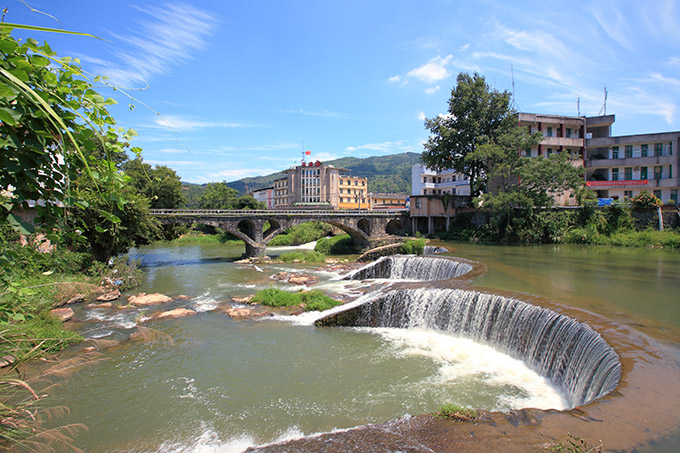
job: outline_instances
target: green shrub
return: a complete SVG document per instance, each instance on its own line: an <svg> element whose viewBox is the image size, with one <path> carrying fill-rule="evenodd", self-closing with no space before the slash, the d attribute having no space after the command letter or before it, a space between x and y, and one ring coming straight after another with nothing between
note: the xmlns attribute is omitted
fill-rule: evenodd
<svg viewBox="0 0 680 453"><path fill-rule="evenodd" d="M651 193L647 191L642 190L639 194L632 198L631 202L634 210L643 210L654 209L662 205L661 200Z"/></svg>
<svg viewBox="0 0 680 453"><path fill-rule="evenodd" d="M344 235L340 235L328 238L323 238L319 239L315 247L315 251L328 255L343 255L359 253L362 248L354 242L350 235L346 234Z"/></svg>
<svg viewBox="0 0 680 453"><path fill-rule="evenodd" d="M435 413L436 417L449 419L463 421L472 421L478 417L477 411L468 408L464 408L453 403L449 403L440 407Z"/></svg>
<svg viewBox="0 0 680 453"><path fill-rule="evenodd" d="M342 303L324 295L320 290L314 290L305 292L293 293L274 288L269 288L257 292L251 301L267 306L276 307L289 307L303 305L306 311L324 311Z"/></svg>
<svg viewBox="0 0 680 453"><path fill-rule="evenodd" d="M316 251L309 251L303 252L295 251L282 254L279 258L285 262L298 262L321 263L325 263L325 255Z"/></svg>
<svg viewBox="0 0 680 453"><path fill-rule="evenodd" d="M333 227L331 225L321 222L310 222L291 227L285 232L275 237L269 242L268 246L292 246L299 245L315 241L330 235L332 232Z"/></svg>
<svg viewBox="0 0 680 453"><path fill-rule="evenodd" d="M601 442L597 445L591 445L584 440L569 433L568 432L567 439L551 446L548 450L554 453L601 453L605 451Z"/></svg>
<svg viewBox="0 0 680 453"><path fill-rule="evenodd" d="M425 239L418 239L406 240L402 245L402 253L407 254L422 255L426 243Z"/></svg>

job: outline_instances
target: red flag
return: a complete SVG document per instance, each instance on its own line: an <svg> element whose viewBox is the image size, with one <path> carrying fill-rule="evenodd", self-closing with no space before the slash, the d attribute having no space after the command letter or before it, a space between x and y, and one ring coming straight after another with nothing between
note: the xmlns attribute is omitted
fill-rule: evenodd
<svg viewBox="0 0 680 453"><path fill-rule="evenodd" d="M309 151L305 151L305 155L311 155L311 151L307 150Z"/></svg>

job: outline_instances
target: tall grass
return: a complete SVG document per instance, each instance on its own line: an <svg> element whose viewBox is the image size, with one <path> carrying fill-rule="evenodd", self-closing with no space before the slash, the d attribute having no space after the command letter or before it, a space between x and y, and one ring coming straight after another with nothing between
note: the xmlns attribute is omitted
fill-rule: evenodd
<svg viewBox="0 0 680 453"><path fill-rule="evenodd" d="M253 302L272 307L289 307L300 306L307 311L324 311L342 303L324 295L322 291L316 290L294 293L289 292L274 288L269 288L260 291L255 294L252 300Z"/></svg>

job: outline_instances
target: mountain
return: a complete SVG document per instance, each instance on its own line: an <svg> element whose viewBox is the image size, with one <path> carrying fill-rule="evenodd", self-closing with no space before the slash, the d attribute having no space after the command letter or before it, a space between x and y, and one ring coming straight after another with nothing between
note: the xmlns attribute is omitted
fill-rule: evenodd
<svg viewBox="0 0 680 453"><path fill-rule="evenodd" d="M394 193L411 194L411 170L413 165L420 162L420 153L402 153L392 155L363 158L348 157L324 162L325 164L348 169L352 176L369 178L369 191L375 193ZM284 172L278 172L270 175L245 178L227 183L228 186L238 190L241 194L272 185L273 181L283 176Z"/></svg>

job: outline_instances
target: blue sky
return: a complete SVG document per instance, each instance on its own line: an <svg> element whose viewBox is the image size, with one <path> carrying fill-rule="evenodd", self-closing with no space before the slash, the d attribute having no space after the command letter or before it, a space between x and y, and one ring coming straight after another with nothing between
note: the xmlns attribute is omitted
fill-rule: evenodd
<svg viewBox="0 0 680 453"><path fill-rule="evenodd" d="M78 57L87 72L105 75L136 98L132 101L103 86L100 93L117 98L120 103L110 110L120 125L140 133L132 144L143 148L146 163L167 165L176 170L184 181L202 183L268 174L299 163L303 146L321 161L347 156L362 157L421 151L428 134L422 120L444 112L458 72L478 72L499 90L511 90L514 72L516 107L525 112L576 115L579 97L581 115L598 115L603 107L605 85L608 91L607 114L615 113L614 135L680 130L680 0L513 1L385 1L201 0L190 2L164 1L42 0L30 1L6 0L6 21L88 32L105 40L34 32L14 35L46 40L62 56Z"/></svg>

